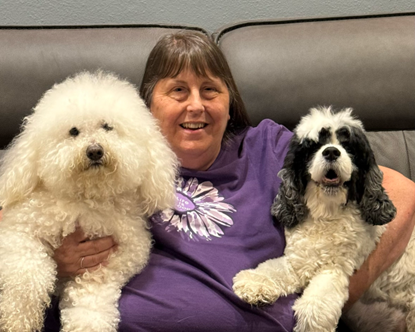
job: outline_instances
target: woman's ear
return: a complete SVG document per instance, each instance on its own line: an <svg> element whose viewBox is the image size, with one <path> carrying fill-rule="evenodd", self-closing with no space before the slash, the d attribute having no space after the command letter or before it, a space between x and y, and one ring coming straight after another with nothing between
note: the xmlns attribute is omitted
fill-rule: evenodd
<svg viewBox="0 0 415 332"><path fill-rule="evenodd" d="M39 139L36 138L36 134L31 125L32 115L25 118L23 126L23 130L12 142L5 153L1 162L0 175L0 205L4 208L13 203L20 200L31 193L38 184L37 164L38 144L40 144Z"/></svg>

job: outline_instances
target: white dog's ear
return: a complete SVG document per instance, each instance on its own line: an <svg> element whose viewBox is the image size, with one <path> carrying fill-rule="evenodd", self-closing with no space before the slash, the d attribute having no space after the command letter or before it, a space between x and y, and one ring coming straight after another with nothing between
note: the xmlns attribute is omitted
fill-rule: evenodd
<svg viewBox="0 0 415 332"><path fill-rule="evenodd" d="M354 200L357 202L363 218L368 223L374 225L382 225L392 221L396 214L396 209L386 193L382 185L383 175L377 165L373 151L363 131L359 129L353 129L351 137L351 142L354 152L353 162L356 166L356 170L352 176L352 180L348 183L349 189L349 200Z"/></svg>
<svg viewBox="0 0 415 332"><path fill-rule="evenodd" d="M143 207L144 212L149 216L157 211L174 207L176 198L175 193L175 184L178 167L178 163L176 155L170 148L166 140L159 131L154 131L148 138L148 142L147 147L148 151L147 155L149 159L148 162L148 166L143 177L142 183L139 189L140 201Z"/></svg>
<svg viewBox="0 0 415 332"><path fill-rule="evenodd" d="M20 200L31 193L38 184L37 165L36 161L37 159L36 135L32 128L31 123L32 116L28 116L24 120L22 127L22 131L12 142L5 153L1 163L0 176L0 206L6 207Z"/></svg>
<svg viewBox="0 0 415 332"><path fill-rule="evenodd" d="M285 159L283 168L281 170L278 174L282 181L277 195L270 212L276 217L276 221L282 224L284 227L291 228L302 222L307 216L309 212L308 208L304 199L305 190L308 182L307 173L305 167L304 158L303 154L300 150L300 146L298 139L294 136L290 144L289 150ZM301 149L301 150L306 151L307 147Z"/></svg>

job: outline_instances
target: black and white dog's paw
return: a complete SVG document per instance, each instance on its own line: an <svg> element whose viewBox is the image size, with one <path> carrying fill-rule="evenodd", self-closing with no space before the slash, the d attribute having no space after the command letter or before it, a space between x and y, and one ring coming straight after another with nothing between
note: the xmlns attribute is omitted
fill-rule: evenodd
<svg viewBox="0 0 415 332"><path fill-rule="evenodd" d="M233 282L233 289L236 295L246 302L251 304L260 306L263 305L268 305L273 303L280 297L281 293L279 287L271 278L252 269L248 270L244 270L240 272L234 277Z"/></svg>

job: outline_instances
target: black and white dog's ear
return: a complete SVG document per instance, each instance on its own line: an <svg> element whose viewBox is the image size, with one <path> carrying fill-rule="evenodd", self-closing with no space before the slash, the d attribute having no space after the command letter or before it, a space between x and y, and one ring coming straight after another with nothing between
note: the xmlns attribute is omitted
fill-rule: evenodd
<svg viewBox="0 0 415 332"><path fill-rule="evenodd" d="M278 174L282 181L277 195L272 206L271 211L272 215L276 217L276 221L281 223L284 227L291 228L301 223L305 219L308 214L308 209L304 200L304 196L306 185L306 180L302 178L304 177L306 164L302 158L301 153L298 153L299 141L295 138L293 138L290 144L289 150L285 159L283 168L281 170Z"/></svg>
<svg viewBox="0 0 415 332"><path fill-rule="evenodd" d="M365 187L360 201L359 206L363 219L367 222L374 225L382 225L391 222L396 214L396 209L386 193L382 185L382 181L383 177L382 173L376 164L370 166L370 168L366 174L364 179Z"/></svg>
<svg viewBox="0 0 415 332"><path fill-rule="evenodd" d="M374 225L382 225L392 221L396 214L396 209L392 202L389 198L382 185L383 175L376 162L374 154L364 132L357 129L354 133L355 146L359 150L355 154L355 158L354 162L357 167L356 175L352 181L353 192L354 198L357 202L363 218L367 223Z"/></svg>

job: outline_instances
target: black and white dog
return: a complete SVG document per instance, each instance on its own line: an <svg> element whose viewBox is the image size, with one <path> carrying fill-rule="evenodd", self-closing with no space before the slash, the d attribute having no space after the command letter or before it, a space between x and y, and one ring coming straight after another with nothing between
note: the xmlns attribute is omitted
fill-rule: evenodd
<svg viewBox="0 0 415 332"><path fill-rule="evenodd" d="M382 186L382 174L376 163L375 158L365 134L362 123L351 115L352 109L346 109L336 113L329 108L311 109L301 121L295 130L283 168L279 173L282 183L272 209L273 216L286 227L286 247L284 256L264 262L255 269L241 271L234 278L234 292L246 302L257 305L272 303L282 295L303 292L293 306L297 320L295 332L334 332L348 296L349 278L361 265L375 247L388 222L394 218L396 210ZM405 255L380 277L355 306L367 307L382 316L382 329L376 328L375 323L365 322L365 316L375 322L380 319L365 313L363 317L357 317L353 312L360 314L363 310L351 310L350 319L359 331L394 331L403 319L405 310L414 310L415 300L415 257L412 249L414 240L412 240ZM415 331L414 314L409 312L407 322L409 331ZM407 264L410 259L413 264Z"/></svg>

